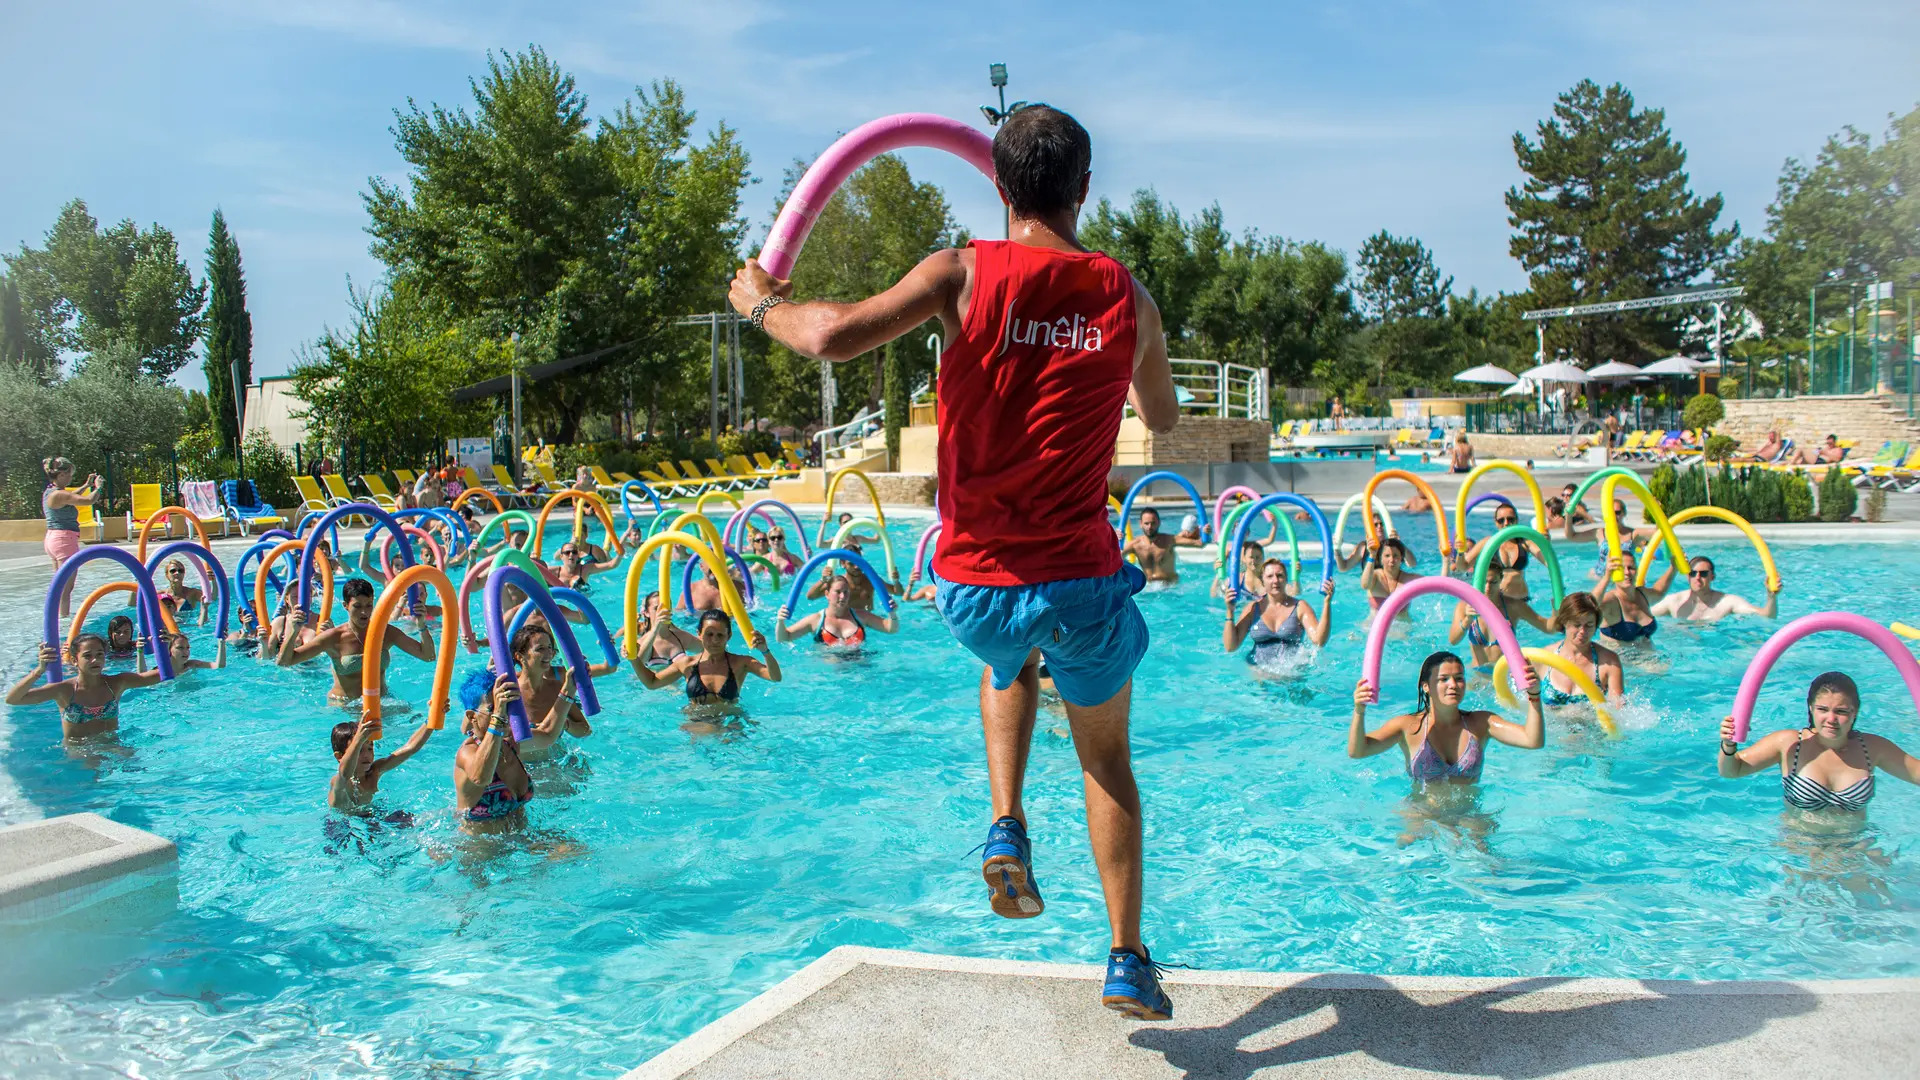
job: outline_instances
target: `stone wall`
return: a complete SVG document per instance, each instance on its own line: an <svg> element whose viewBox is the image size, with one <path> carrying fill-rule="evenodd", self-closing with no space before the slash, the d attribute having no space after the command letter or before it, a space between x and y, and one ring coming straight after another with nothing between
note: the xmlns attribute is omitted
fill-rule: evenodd
<svg viewBox="0 0 1920 1080"><path fill-rule="evenodd" d="M1891 404L1888 398L1877 395L1835 396L1725 400L1726 418L1717 430L1740 439L1744 450L1760 446L1768 430L1777 430L1803 447L1819 443L1829 433L1858 441L1853 457L1870 457L1887 439L1920 444L1920 427Z"/></svg>
<svg viewBox="0 0 1920 1080"><path fill-rule="evenodd" d="M1564 452L1568 439L1563 435L1531 435L1480 433L1469 433L1468 438L1478 461L1485 461L1495 459L1549 461L1558 460L1556 451ZM1436 449L1433 453L1435 460L1445 460L1445 452Z"/></svg>
<svg viewBox="0 0 1920 1080"><path fill-rule="evenodd" d="M867 474L884 505L933 506L936 486L935 477L930 473L899 473L876 472ZM857 481L842 483L838 497L845 498L858 487Z"/></svg>
<svg viewBox="0 0 1920 1080"><path fill-rule="evenodd" d="M1163 435L1152 433L1137 416L1123 418L1116 444L1114 464L1121 465L1203 464L1213 462L1262 462L1268 459L1272 426L1264 420L1188 415L1182 414L1172 431Z"/></svg>

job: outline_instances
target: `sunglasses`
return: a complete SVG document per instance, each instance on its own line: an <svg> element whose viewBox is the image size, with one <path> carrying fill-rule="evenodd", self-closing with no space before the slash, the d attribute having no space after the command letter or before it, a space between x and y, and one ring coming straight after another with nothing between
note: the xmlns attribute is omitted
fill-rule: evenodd
<svg viewBox="0 0 1920 1080"><path fill-rule="evenodd" d="M1496 525L1505 526L1510 526L1518 523L1518 517L1502 517L1496 516L1494 519Z"/></svg>
<svg viewBox="0 0 1920 1080"><path fill-rule="evenodd" d="M1688 574L1689 578L1709 578L1713 576L1713 571L1708 569L1701 569L1697 570L1690 570Z"/></svg>

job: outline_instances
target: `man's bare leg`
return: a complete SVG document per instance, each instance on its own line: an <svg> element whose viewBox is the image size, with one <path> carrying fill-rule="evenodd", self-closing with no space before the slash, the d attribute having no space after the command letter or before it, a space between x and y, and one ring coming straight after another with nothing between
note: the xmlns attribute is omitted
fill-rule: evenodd
<svg viewBox="0 0 1920 1080"><path fill-rule="evenodd" d="M1030 655L1016 680L1005 691L992 688L989 671L982 674L980 701L987 756L993 819L981 866L993 911L1005 918L1024 919L1040 915L1045 910L1031 868L1031 845L1026 835L1022 796L1039 696L1037 656Z"/></svg>
<svg viewBox="0 0 1920 1080"><path fill-rule="evenodd" d="M1015 682L1005 690L994 690L991 681L991 669L983 670L979 691L993 818L1011 817L1026 825L1022 796L1036 718L1039 695L1037 659L1031 656Z"/></svg>
<svg viewBox="0 0 1920 1080"><path fill-rule="evenodd" d="M1139 794L1131 768L1128 726L1131 692L1130 681L1108 701L1094 707L1065 706L1082 769L1090 843L1100 875L1109 918L1113 949L1130 949L1145 958L1140 929L1142 898L1142 830Z"/></svg>

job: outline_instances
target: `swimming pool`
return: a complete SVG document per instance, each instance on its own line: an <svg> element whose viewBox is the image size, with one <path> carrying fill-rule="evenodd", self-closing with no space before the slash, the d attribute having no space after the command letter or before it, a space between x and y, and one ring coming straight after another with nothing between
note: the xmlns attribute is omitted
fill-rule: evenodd
<svg viewBox="0 0 1920 1080"><path fill-rule="evenodd" d="M260 1074L610 1076L639 1063L838 944L859 944L1021 959L1092 962L1104 955L1105 921L1083 826L1078 771L1059 716L1043 712L1027 789L1045 917L1012 923L989 914L976 868L987 808L974 692L978 670L923 604L857 660L825 660L808 645L779 646L787 683L747 683L748 724L727 738L690 738L675 693L644 693L629 675L604 679L595 735L536 773L530 841L495 847L464 838L449 818L452 726L382 784L381 808L418 815L417 828L342 831L322 806L331 765L323 669L235 668L126 698L122 758L70 759L50 708L6 710L5 817L93 810L179 842L178 911L142 931L53 926L5 933L7 978L0 980L0 1071L10 1076ZM1664 624L1651 653L1629 659L1625 737L1608 740L1577 710L1550 718L1545 751L1491 750L1478 810L1485 846L1438 826L1409 841L1408 784L1396 753L1350 762L1343 750L1365 603L1352 575L1342 575L1330 646L1294 680L1255 680L1242 659L1219 653L1220 606L1205 595L1210 565L1190 561L1181 587L1141 597L1154 644L1137 681L1134 742L1147 817L1146 938L1159 959L1208 967L1416 974L1847 978L1920 975L1920 868L1902 841L1920 829L1920 793L1886 778L1863 833L1810 837L1783 815L1777 779L1721 780L1714 774L1715 731L1746 660L1774 625L1748 620L1698 631ZM1783 618L1836 606L1909 622L1911 546L1779 543ZM1826 634L1790 650L1762 698L1755 731L1792 723L1811 674L1837 666L1859 675L1867 698L1861 726L1916 748L1920 721L1871 646ZM0 574L0 655L16 679L35 639L44 571ZM1444 638L1442 600L1415 601L1416 632L1388 648L1383 709L1411 707L1414 665ZM1734 541L1688 541L1719 560L1725 587L1758 597L1757 559ZM394 692L423 701L428 667L395 658ZM1401 523L1425 569L1434 565L1431 525ZM925 522L902 517L890 530L905 559ZM1590 555L1567 556L1570 581L1584 580ZM612 614L614 582L603 578L593 598ZM389 746L411 731L404 717L387 723Z"/></svg>

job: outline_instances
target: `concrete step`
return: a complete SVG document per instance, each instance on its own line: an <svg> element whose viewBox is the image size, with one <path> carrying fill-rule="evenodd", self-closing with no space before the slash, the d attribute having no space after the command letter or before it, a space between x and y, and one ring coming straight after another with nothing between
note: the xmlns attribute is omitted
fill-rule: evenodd
<svg viewBox="0 0 1920 1080"><path fill-rule="evenodd" d="M1811 982L1686 982L1651 979L1473 978L1174 970L1164 979L1177 1011L1168 1023L1131 1022L1100 1006L1101 967L988 960L842 946L636 1070L623 1080L700 1080L744 1077L855 1080L1003 1077L1009 1080L1170 1080L1208 1078L1578 1077L1587 1080L1750 1076L1827 1078L1911 1077L1920 1054L1920 1028L1910 1021L1920 1001L1920 981L1905 979Z"/></svg>

